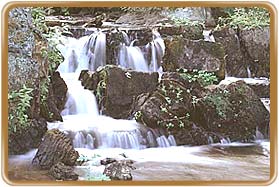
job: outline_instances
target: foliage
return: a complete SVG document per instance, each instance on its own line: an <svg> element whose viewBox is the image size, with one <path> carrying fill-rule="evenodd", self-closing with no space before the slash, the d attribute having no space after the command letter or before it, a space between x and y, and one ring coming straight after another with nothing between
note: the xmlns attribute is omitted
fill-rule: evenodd
<svg viewBox="0 0 279 187"><path fill-rule="evenodd" d="M12 92L8 94L9 107L10 107L8 119L9 119L9 132L16 132L19 127L25 127L29 126L27 111L30 107L30 102L32 99L33 98L31 94L32 94L33 89L31 88L26 87L25 83L22 88L20 90L16 91L12 91Z"/></svg>
<svg viewBox="0 0 279 187"><path fill-rule="evenodd" d="M219 18L218 23L216 30L217 30L224 27L230 27L234 29L240 28L245 30L246 29L257 28L261 28L267 26L269 26L270 22L270 15L268 10L264 8L254 7L252 8L235 8L226 10L227 15L229 16L224 18L222 17Z"/></svg>
<svg viewBox="0 0 279 187"><path fill-rule="evenodd" d="M228 107L229 103L227 99L227 96L228 98L230 94L229 91L225 90L223 90L211 95L209 95L205 97L205 101L210 104L210 105L215 107L216 110L218 115L222 118L226 118L226 114Z"/></svg>
<svg viewBox="0 0 279 187"><path fill-rule="evenodd" d="M51 7L46 8L42 7L37 7L32 9L32 19L34 27L34 34L38 36L39 40L35 43L39 46L39 43L44 43L40 48L41 58L37 60L41 60L41 73L44 73L41 77L40 84L40 101L43 107L47 107L46 100L48 96L48 92L50 83L50 76L56 69L59 64L63 62L63 58L61 54L56 47L57 47L58 43L58 38L63 34L61 33L69 28L63 27L62 31L57 27L49 28L46 24L45 20L46 16L54 11ZM49 113L50 118L54 114Z"/></svg>
<svg viewBox="0 0 279 187"><path fill-rule="evenodd" d="M141 119L142 115L143 115L141 111L137 111L134 115L135 120L137 121Z"/></svg>
<svg viewBox="0 0 279 187"><path fill-rule="evenodd" d="M217 76L213 73L204 71L205 70L198 70L194 69L192 72L188 72L188 70L186 69L181 68L176 70L180 73L180 75L184 80L188 80L190 82L198 81L202 86L206 86L211 85L218 81L218 80Z"/></svg>

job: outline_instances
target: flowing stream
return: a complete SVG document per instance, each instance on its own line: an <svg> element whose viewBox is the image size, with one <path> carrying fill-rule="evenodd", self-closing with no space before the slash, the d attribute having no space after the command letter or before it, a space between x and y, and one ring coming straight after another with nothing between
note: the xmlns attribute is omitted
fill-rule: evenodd
<svg viewBox="0 0 279 187"><path fill-rule="evenodd" d="M133 180L193 180L268 180L270 172L270 152L268 140L261 140L248 144L225 141L217 144L190 147L186 146L177 146L172 134L167 137L138 123L134 120L113 119L113 118L99 114L96 98L92 92L83 88L78 78L80 70L84 69L95 70L104 65L105 65L105 35L100 30L90 35L79 39L67 38L65 43L59 47L60 50L65 58L65 61L59 66L58 70L68 86L67 101L64 109L62 112L63 122L48 123L48 129L57 128L64 132L67 136L71 138L74 146L81 155L92 159L84 165L75 168L80 180L86 180L89 175L94 175L101 174L105 167L100 165L100 160L104 158L130 159L135 161L134 166L137 168L132 172L133 176ZM149 43L146 47L151 49L151 62L148 63L141 51L138 47L133 46L133 42L129 41L126 36L126 41L121 44L119 55L119 65L126 68L130 68L140 71L160 71L160 62L164 54L165 46L158 32L153 31L153 41ZM10 156L9 161L9 177L13 179L36 180L50 180L46 171L36 169L31 165L31 161L37 150L33 150L23 155Z"/></svg>

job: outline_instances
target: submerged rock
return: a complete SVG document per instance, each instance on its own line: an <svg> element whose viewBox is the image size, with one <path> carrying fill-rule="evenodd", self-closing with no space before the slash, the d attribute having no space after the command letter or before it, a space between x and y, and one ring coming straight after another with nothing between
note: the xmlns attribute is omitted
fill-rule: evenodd
<svg viewBox="0 0 279 187"><path fill-rule="evenodd" d="M200 70L204 70L208 72L213 72L217 75L220 80L224 79L225 75L225 63L224 58L225 54L222 45L218 43L208 42L201 40L191 40L185 39L181 37L173 37L165 40L166 46L166 50L165 55L163 59L163 67L164 71L176 71L176 69L183 68L187 69L192 72L195 69Z"/></svg>
<svg viewBox="0 0 279 187"><path fill-rule="evenodd" d="M78 180L78 173L77 175L74 171L74 168L70 166L67 166L61 162L58 162L58 163L52 166L49 171L49 174L57 180L64 180L62 181L68 180L72 181L74 180Z"/></svg>
<svg viewBox="0 0 279 187"><path fill-rule="evenodd" d="M45 120L41 118L42 119L33 119L30 121L30 125L26 128L23 127L15 132L11 132L9 135L9 141L8 146L9 154L20 154L24 153L33 148L37 148L38 147L40 143L42 138L47 130L47 124Z"/></svg>
<svg viewBox="0 0 279 187"><path fill-rule="evenodd" d="M116 118L126 119L129 115L134 98L143 93L151 92L156 89L158 82L158 73L151 73L139 72L121 68L111 65L107 65L100 70L94 73L86 71L83 71L80 76L80 79L85 88L94 90L94 92L98 100L99 107L104 115L107 115Z"/></svg>
<svg viewBox="0 0 279 187"><path fill-rule="evenodd" d="M114 162L107 164L103 173L104 175L109 176L111 180L132 180L132 176L131 171L135 169L136 168L132 166L133 162L132 160L122 160Z"/></svg>
<svg viewBox="0 0 279 187"><path fill-rule="evenodd" d="M34 158L33 159L32 163L35 164L39 165L42 169L50 169L51 167L59 162L61 162L66 165L71 166L73 166L79 156L78 152L74 150L71 139L57 129L53 129L48 131L47 132L43 138L43 141L42 141Z"/></svg>

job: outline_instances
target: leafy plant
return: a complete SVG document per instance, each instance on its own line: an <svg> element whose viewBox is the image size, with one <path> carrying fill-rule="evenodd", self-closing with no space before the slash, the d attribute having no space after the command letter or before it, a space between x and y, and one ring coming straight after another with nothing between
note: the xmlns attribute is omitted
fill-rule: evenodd
<svg viewBox="0 0 279 187"><path fill-rule="evenodd" d="M24 127L30 126L29 125L27 111L30 107L30 101L31 101L33 97L31 96L33 89L31 88L26 87L25 83L22 88L19 90L18 91L14 91L8 94L9 107L10 107L8 119L10 124L9 127L9 132L16 132L19 126ZM12 107L14 106L15 108Z"/></svg>
<svg viewBox="0 0 279 187"><path fill-rule="evenodd" d="M251 8L236 8L230 9L226 11L229 16L224 18L222 17L219 18L218 23L216 30L217 30L224 27L230 27L234 29L241 28L245 30L246 29L257 28L261 28L267 26L269 26L270 22L270 17L269 12L267 9L258 7L255 7Z"/></svg>
<svg viewBox="0 0 279 187"><path fill-rule="evenodd" d="M142 116L143 115L141 111L137 111L134 115L135 120L137 120L138 121Z"/></svg>
<svg viewBox="0 0 279 187"><path fill-rule="evenodd" d="M188 72L188 70L183 68L179 69L176 70L180 73L180 75L183 79L187 80L191 83L192 82L197 81L203 86L207 86L213 84L218 81L218 80L217 76L213 73L211 72L207 72L203 70L198 70L194 69L192 72Z"/></svg>

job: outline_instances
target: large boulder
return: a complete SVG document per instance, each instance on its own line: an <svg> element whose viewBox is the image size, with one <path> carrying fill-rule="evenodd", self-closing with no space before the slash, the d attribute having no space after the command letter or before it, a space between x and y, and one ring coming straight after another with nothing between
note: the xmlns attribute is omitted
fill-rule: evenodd
<svg viewBox="0 0 279 187"><path fill-rule="evenodd" d="M10 132L9 137L8 148L9 154L22 154L28 151L33 148L37 148L38 147L40 143L42 138L47 130L47 124L45 120L41 118L42 119L32 119L30 122L30 126L27 127L29 128L22 128L17 130L16 132L12 131Z"/></svg>
<svg viewBox="0 0 279 187"><path fill-rule="evenodd" d="M100 70L94 73L86 71L82 71L80 78L82 85L86 88L94 90L94 92L97 98L99 106L102 112L102 114L110 116L114 118L119 118L124 119L128 117L130 112L132 103L134 98L143 93L151 92L156 89L158 82L158 73L148 73L132 71L133 70L124 69L111 65L107 65Z"/></svg>
<svg viewBox="0 0 279 187"><path fill-rule="evenodd" d="M265 138L268 136L269 120L269 114L260 99L250 87L242 81L233 82L227 85L222 84L218 85L211 85L204 87L197 81L194 81L183 73L168 72L163 74L160 84L154 92L138 96L135 102L132 114L138 122L152 128L164 128L174 136L178 145L200 145L215 142L219 142L225 139L229 139L233 141L249 142L255 140L256 132L263 134Z"/></svg>
<svg viewBox="0 0 279 187"><path fill-rule="evenodd" d="M170 134L174 135L177 145L200 145L207 144L210 134L207 130L201 127L193 121L191 115L195 109L194 98L202 98L206 94L205 90L198 81L192 81L187 78L186 73L168 72L163 74L160 84L154 92L140 95L135 101L132 114L138 122L154 129L163 128L170 132Z"/></svg>
<svg viewBox="0 0 279 187"><path fill-rule="evenodd" d="M269 122L269 113L264 106L260 99L250 87L243 81L238 81L225 85L221 84L217 87L210 90L203 98L199 98L199 102L197 102L196 109L193 115L193 120L197 122L204 128L221 135L222 137L226 137L233 141L249 142L255 139L257 129L266 137L268 136Z"/></svg>
<svg viewBox="0 0 279 187"><path fill-rule="evenodd" d="M71 139L57 129L53 129L48 131L46 131L48 132L44 135L43 140L38 148L38 150L34 158L33 159L32 163L38 165L40 168L45 169L50 169L51 167L59 162L69 166L73 166L76 162L76 161L79 156L78 152L74 150Z"/></svg>
<svg viewBox="0 0 279 187"><path fill-rule="evenodd" d="M209 72L215 72L219 79L224 79L225 75L225 61L224 59L225 55L224 50L221 44L217 43L209 42L202 40L191 40L185 39L181 37L173 37L165 40L166 45L166 49L165 54L163 58L163 67L164 71L176 71L176 69L183 68L187 69L191 71L195 69L199 70L203 70Z"/></svg>

